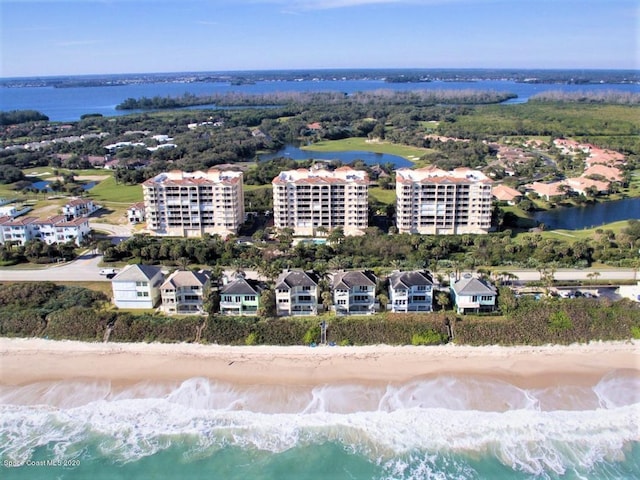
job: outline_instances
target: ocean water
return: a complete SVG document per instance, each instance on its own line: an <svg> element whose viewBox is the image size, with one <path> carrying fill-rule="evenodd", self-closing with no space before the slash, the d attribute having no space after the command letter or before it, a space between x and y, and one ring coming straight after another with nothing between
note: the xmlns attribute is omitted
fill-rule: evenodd
<svg viewBox="0 0 640 480"><path fill-rule="evenodd" d="M199 377L175 383L141 383L126 387L113 387L109 382L82 380L0 387L0 479L265 479L629 479L640 478L640 373L624 370L611 372L592 386L570 385L525 390L499 380L458 376L426 377L402 384L340 384L292 387L281 385L233 385Z"/></svg>

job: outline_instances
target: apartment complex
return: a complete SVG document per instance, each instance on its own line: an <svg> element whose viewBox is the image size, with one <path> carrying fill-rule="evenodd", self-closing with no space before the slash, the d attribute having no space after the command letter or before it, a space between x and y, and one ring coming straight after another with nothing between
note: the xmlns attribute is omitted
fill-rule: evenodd
<svg viewBox="0 0 640 480"><path fill-rule="evenodd" d="M238 171L223 171L212 169L206 172L199 171L193 172L172 171L159 174L143 183L144 208L148 230L158 235L193 237L199 237L206 233L224 236L237 233L238 228L244 221L243 173Z"/></svg>
<svg viewBox="0 0 640 480"><path fill-rule="evenodd" d="M89 236L91 231L88 218L81 217L68 221L64 215L57 215L44 219L39 219L35 217L21 217L17 218L5 217L0 217L0 244L8 242L24 245L30 240L37 239L49 244L60 244L69 242L73 242L79 246Z"/></svg>
<svg viewBox="0 0 640 480"><path fill-rule="evenodd" d="M338 227L342 228L345 235L361 235L368 226L368 176L366 172L355 170L349 167L341 167L332 171L322 168L313 167L309 169L300 169L281 172L272 182L273 188L274 223L277 228L293 228L294 235L309 236L315 235L320 227L329 231Z"/></svg>
<svg viewBox="0 0 640 480"><path fill-rule="evenodd" d="M463 168L447 171L432 166L413 170L405 168L396 170L397 226L399 233L441 234L480 234L487 233L491 227L492 197L492 181L480 171Z"/></svg>

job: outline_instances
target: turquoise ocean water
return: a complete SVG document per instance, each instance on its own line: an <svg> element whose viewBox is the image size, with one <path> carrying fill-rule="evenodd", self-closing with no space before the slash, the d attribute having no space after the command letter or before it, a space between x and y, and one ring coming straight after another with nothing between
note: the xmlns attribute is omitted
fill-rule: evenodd
<svg viewBox="0 0 640 480"><path fill-rule="evenodd" d="M640 478L640 374L622 370L610 373L592 386L565 385L528 391L494 379L453 376L424 377L404 384L345 384L292 387L273 385L230 385L199 377L173 384L142 383L124 388L112 387L108 382L74 381L0 387L0 479L265 479L626 479Z"/></svg>

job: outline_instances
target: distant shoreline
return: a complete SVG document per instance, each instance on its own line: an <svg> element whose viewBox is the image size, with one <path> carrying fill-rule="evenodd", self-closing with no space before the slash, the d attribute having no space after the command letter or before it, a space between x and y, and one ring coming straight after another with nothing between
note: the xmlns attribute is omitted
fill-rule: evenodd
<svg viewBox="0 0 640 480"><path fill-rule="evenodd" d="M297 81L319 81L378 80L387 83L427 83L435 81L450 82L470 82L486 80L500 80L521 83L569 84L573 85L616 84L640 84L640 71L627 69L517 69L495 68L381 68L353 69L337 68L332 69L268 70L141 73L101 74L81 74L50 76L35 76L0 78L0 86L9 87L47 87L62 88L85 87L118 86L146 83L184 83L219 82L234 85L249 85L258 82Z"/></svg>
<svg viewBox="0 0 640 480"><path fill-rule="evenodd" d="M37 339L18 339L0 338L0 385L23 385L38 382L80 379L108 380L115 385L129 385L145 381L158 382L180 381L195 377L203 377L236 384L287 385L318 385L350 382L361 383L396 383L440 375L455 375L485 377L504 381L523 388L543 388L560 385L593 385L609 372L622 369L640 371L640 350L637 342L603 342L567 346L475 347L451 345L428 347L396 347L384 345L356 347L243 347L185 344L147 344L91 343Z"/></svg>

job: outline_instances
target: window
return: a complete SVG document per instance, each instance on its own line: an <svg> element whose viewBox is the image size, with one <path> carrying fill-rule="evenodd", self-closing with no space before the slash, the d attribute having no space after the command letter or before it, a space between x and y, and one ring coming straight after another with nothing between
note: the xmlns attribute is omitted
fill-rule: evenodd
<svg viewBox="0 0 640 480"><path fill-rule="evenodd" d="M340 305L346 305L346 300L342 299L343 300L338 300L337 304Z"/></svg>
<svg viewBox="0 0 640 480"><path fill-rule="evenodd" d="M368 287L364 285L360 285L362 286L359 286L359 291L362 292L366 292L368 291Z"/></svg>
<svg viewBox="0 0 640 480"><path fill-rule="evenodd" d="M302 302L311 302L311 296L307 295L302 295L300 296L299 297L299 301Z"/></svg>
<svg viewBox="0 0 640 480"><path fill-rule="evenodd" d="M141 287L146 287L148 286L148 282L144 281L137 281L136 284L136 286Z"/></svg>
<svg viewBox="0 0 640 480"><path fill-rule="evenodd" d="M475 295L473 296L472 297L472 302L476 302L478 301L478 297L479 296Z"/></svg>
<svg viewBox="0 0 640 480"><path fill-rule="evenodd" d="M149 293L147 292L137 292L137 297L149 297Z"/></svg>
<svg viewBox="0 0 640 480"><path fill-rule="evenodd" d="M491 301L493 300L493 296L481 296L481 301Z"/></svg>
<svg viewBox="0 0 640 480"><path fill-rule="evenodd" d="M232 296L228 295L223 295L222 297L222 301L225 302L231 302L232 300Z"/></svg>
<svg viewBox="0 0 640 480"><path fill-rule="evenodd" d="M256 300L256 296L254 295L247 295L246 297L245 295L245 300L250 302L254 302Z"/></svg>
<svg viewBox="0 0 640 480"><path fill-rule="evenodd" d="M302 291L309 291L311 290L311 286L302 286Z"/></svg>

